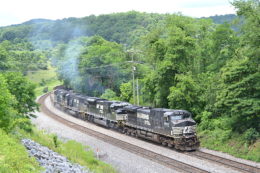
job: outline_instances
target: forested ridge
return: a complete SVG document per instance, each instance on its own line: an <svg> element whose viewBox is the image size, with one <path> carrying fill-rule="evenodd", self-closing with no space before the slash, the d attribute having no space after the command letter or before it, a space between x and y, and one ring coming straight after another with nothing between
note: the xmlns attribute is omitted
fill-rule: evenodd
<svg viewBox="0 0 260 173"><path fill-rule="evenodd" d="M12 41L22 39L30 40L30 42L36 43L40 40L49 40L52 42L45 42L45 46L47 47L53 44L61 42L67 43L68 41L81 36L91 36L98 35L109 41L113 41L129 46L136 44L136 39L141 36L149 32L153 26L158 24L163 23L169 14L158 14L142 13L135 11L131 11L126 13L117 13L106 15L101 15L97 16L93 15L82 18L67 18L59 20L35 19L19 24L0 28L0 41L7 40ZM208 19L212 20L215 24L222 24L226 22L231 23L238 16L232 14L228 15L214 16L200 19Z"/></svg>
<svg viewBox="0 0 260 173"><path fill-rule="evenodd" d="M203 146L210 148L224 151L243 158L260 161L260 90L259 56L260 52L260 13L259 0L238 0L231 3L237 10L237 15L217 16L197 19L177 14L151 14L132 11L125 13L120 13L80 18L69 18L55 21L39 19L26 22L22 24L0 28L0 68L2 76L11 75L9 71L18 71L25 75L30 71L44 70L48 68L47 63L50 62L57 70L59 78L66 86L86 95L96 96L108 99L125 101L146 106L161 107L175 109L185 109L191 111L198 124L198 133ZM0 112L1 116L5 118L10 116ZM12 78L2 77L4 81ZM8 102L2 107L8 107ZM132 80L134 72L135 81ZM4 122L2 118L0 122ZM18 108L11 108L5 110Z"/></svg>

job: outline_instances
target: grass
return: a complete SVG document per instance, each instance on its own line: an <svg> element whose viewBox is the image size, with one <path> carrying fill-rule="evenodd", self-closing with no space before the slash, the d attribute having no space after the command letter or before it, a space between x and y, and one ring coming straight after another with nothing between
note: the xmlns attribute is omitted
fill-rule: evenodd
<svg viewBox="0 0 260 173"><path fill-rule="evenodd" d="M61 84L61 83L58 79L56 71L57 70L50 65L48 65L48 69L46 70L40 70L36 72L29 72L27 76L35 85L36 83L36 88L35 90L36 96L39 96L43 94L48 91L50 91L56 86Z"/></svg>
<svg viewBox="0 0 260 173"><path fill-rule="evenodd" d="M250 144L244 141L240 134L232 134L230 138L224 139L226 138L222 138L218 135L222 135L217 131L215 132L213 131L202 131L198 133L200 140L202 148L203 147L210 149L224 152L234 156L237 157L241 158L258 162L260 162L260 140L255 141L254 143Z"/></svg>
<svg viewBox="0 0 260 173"><path fill-rule="evenodd" d="M23 138L24 137L29 138L45 146L56 152L57 152L66 157L71 161L75 163L79 163L80 165L85 166L95 173L115 173L116 171L113 167L97 159L96 160L95 154L90 148L90 147L82 145L82 144L75 141L71 140L64 142L58 139L56 135L51 134L47 134L43 131L40 131L35 128L32 129L34 130L30 133L21 130L20 132Z"/></svg>
<svg viewBox="0 0 260 173"><path fill-rule="evenodd" d="M0 147L0 172L3 173L36 173L42 171L43 169L36 160L35 158L29 157L29 156L25 148L16 137L7 134L2 130L0 128L0 140L1 138Z"/></svg>

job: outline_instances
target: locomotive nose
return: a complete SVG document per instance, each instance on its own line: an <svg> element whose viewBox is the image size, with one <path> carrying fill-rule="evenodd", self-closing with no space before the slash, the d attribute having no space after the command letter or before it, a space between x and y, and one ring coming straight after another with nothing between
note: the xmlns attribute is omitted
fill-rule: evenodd
<svg viewBox="0 0 260 173"><path fill-rule="evenodd" d="M187 121L189 120L185 121L179 122L174 123L174 127L180 127L193 126L197 124L193 121Z"/></svg>

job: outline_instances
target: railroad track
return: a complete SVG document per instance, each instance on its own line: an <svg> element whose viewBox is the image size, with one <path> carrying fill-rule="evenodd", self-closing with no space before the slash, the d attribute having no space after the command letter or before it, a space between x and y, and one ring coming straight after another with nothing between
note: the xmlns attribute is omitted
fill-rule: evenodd
<svg viewBox="0 0 260 173"><path fill-rule="evenodd" d="M45 99L50 95L48 94L44 94L46 95L41 96L37 102L41 104L40 109L40 110L48 116L64 124L69 127L87 134L87 135L92 136L101 140L128 151L135 154L153 161L160 164L177 171L187 173L207 173L209 172L202 169L196 167L176 160L145 149L141 148L137 146L106 135L95 131L67 120L61 117L54 113L46 107L44 103Z"/></svg>
<svg viewBox="0 0 260 173"><path fill-rule="evenodd" d="M212 162L216 162L216 163L233 169L243 173L260 173L260 168L259 168L246 164L232 160L228 159L222 157L207 153L200 151L196 151L191 153L185 153L188 155L199 158L199 159L208 160Z"/></svg>
<svg viewBox="0 0 260 173"><path fill-rule="evenodd" d="M65 119L52 112L45 106L44 101L50 94L46 94L41 97L38 101L41 105L40 110L50 117L72 128L82 132L106 142L123 149L136 154L153 161L170 168L182 172L189 172L193 173L202 172L209 172L193 166L176 160L145 149L141 148L137 146L103 134L90 129L72 122ZM260 168L249 165L231 160L218 156L200 151L193 152L184 152L184 154L194 157L221 165L243 173L260 173Z"/></svg>

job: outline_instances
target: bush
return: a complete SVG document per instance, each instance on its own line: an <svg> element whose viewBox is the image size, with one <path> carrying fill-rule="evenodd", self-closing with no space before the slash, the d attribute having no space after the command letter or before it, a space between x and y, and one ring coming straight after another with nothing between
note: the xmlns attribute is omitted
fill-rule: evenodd
<svg viewBox="0 0 260 173"><path fill-rule="evenodd" d="M211 116L212 118L212 113L210 112L205 111L203 112L197 116L201 121L200 125L199 123L199 128L202 130L211 130L215 128L212 126L212 121Z"/></svg>
<svg viewBox="0 0 260 173"><path fill-rule="evenodd" d="M234 133L230 131L232 130L226 130L216 129L214 130L208 130L198 131L198 135L200 139L201 145L202 147L206 147L206 148L219 151L228 153L236 157L242 158L255 161L258 162L260 161L260 140L256 140L256 142L249 144L250 143L245 143L245 133L242 135L238 133Z"/></svg>
<svg viewBox="0 0 260 173"><path fill-rule="evenodd" d="M43 78L39 84L41 86L45 86L46 84L46 80L44 79Z"/></svg>
<svg viewBox="0 0 260 173"><path fill-rule="evenodd" d="M0 126L3 130L8 131L9 131L14 127L16 122L15 119L17 113L15 109L14 110L14 105L18 104L15 98L10 92L5 78L0 74Z"/></svg>
<svg viewBox="0 0 260 173"><path fill-rule="evenodd" d="M260 134L255 130L257 129L251 128L249 129L248 129L244 132L243 137L243 139L247 141L247 142L251 144L257 140L260 136Z"/></svg>
<svg viewBox="0 0 260 173"><path fill-rule="evenodd" d="M55 135L53 136L53 140L55 147L56 148L57 148L59 144L57 135Z"/></svg>
<svg viewBox="0 0 260 173"><path fill-rule="evenodd" d="M119 99L116 95L116 94L113 90L109 89L104 90L106 91L101 95L101 98L111 100L119 100Z"/></svg>
<svg viewBox="0 0 260 173"><path fill-rule="evenodd" d="M43 89L43 93L47 93L48 91L48 87L46 87Z"/></svg>

